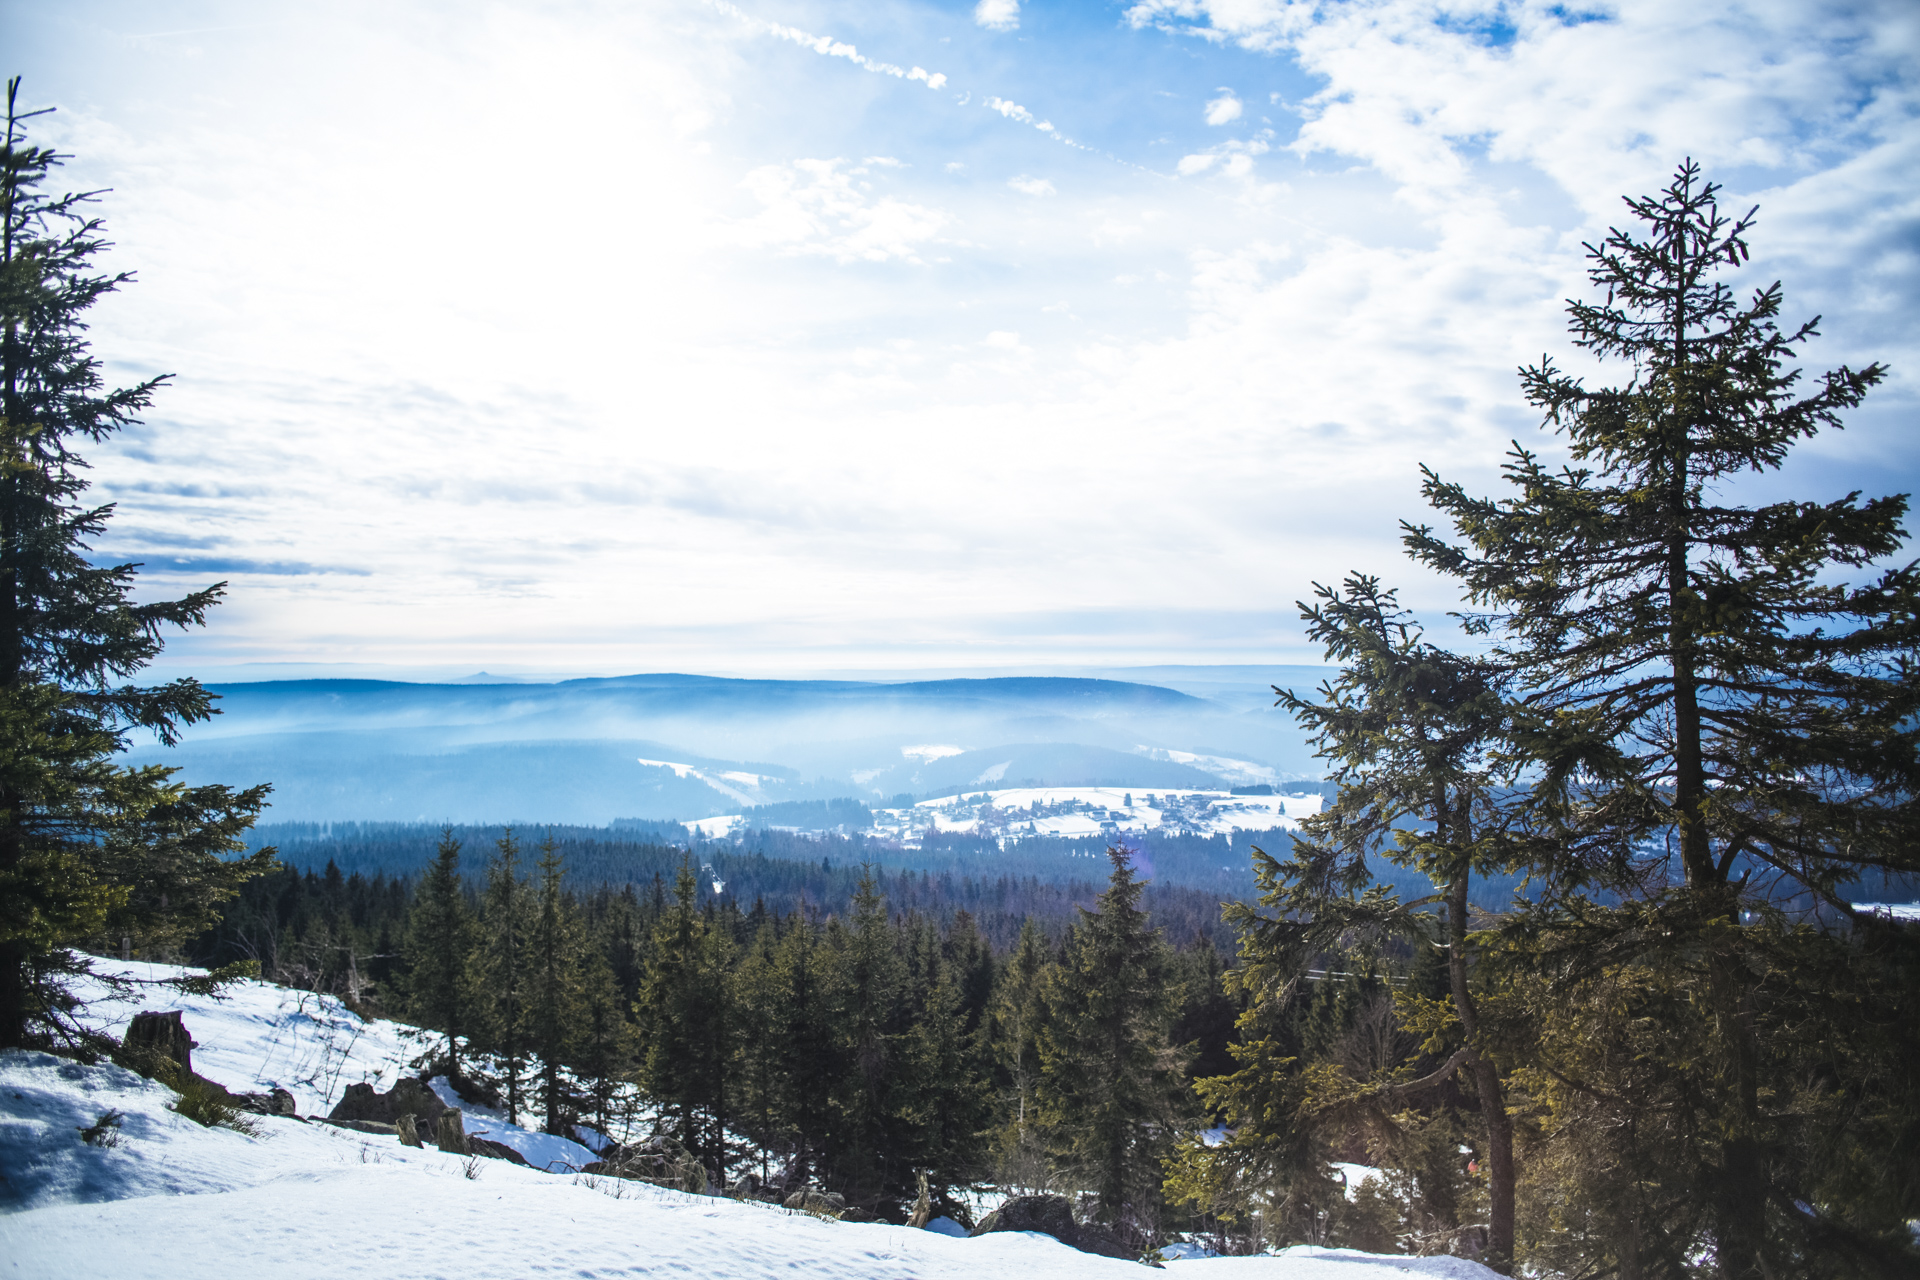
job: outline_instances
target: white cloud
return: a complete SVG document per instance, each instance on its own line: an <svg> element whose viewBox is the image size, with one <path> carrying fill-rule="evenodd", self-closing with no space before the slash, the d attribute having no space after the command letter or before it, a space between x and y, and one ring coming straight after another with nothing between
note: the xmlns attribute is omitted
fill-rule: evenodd
<svg viewBox="0 0 1920 1280"><path fill-rule="evenodd" d="M1223 87L1220 97L1207 101L1205 109L1205 122L1211 126L1222 126L1240 118L1243 112L1243 104L1232 91Z"/></svg>
<svg viewBox="0 0 1920 1280"><path fill-rule="evenodd" d="M128 447L92 451L100 501L119 501L129 556L160 568L183 549L349 573L238 572L230 603L182 652L268 659L535 661L612 671L855 664L855 655L983 665L1137 652L1143 661L1309 659L1288 603L1354 567L1383 573L1436 613L1454 602L1400 561L1395 521L1421 516L1416 461L1487 493L1508 437L1551 446L1517 396L1512 365L1565 349L1562 298L1585 294L1580 249L1689 150L1762 210L1753 270L1785 279L1791 318L1827 312L1813 367L1878 358L1920 370L1914 7L1886 0L1736 0L1691 7L1608 0L1603 20L1570 26L1534 0L1248 0L1156 5L1144 19L1201 36L1139 71L1147 89L1240 79L1258 112L1243 46L1268 50L1288 83L1282 132L1180 150L1116 124L1101 137L1123 160L1034 151L1035 110L983 92L917 93L909 36L881 62L845 42L773 33L690 0L494 7L477 23L427 0L345 0L319 24L289 0L260 0L273 22L123 58L105 0L68 0L81 17L23 53L63 110L46 140L78 156L67 186L105 189L113 267L140 278L101 309L92 337L121 380L157 369L180 373ZM1837 491L1915 488L1911 381L1878 391L1828 455ZM591 252L526 251L526 210L493 192L502 153L537 156L543 183L565 194L553 222ZM1023 98L1069 130L1101 110L1074 97L1086 50L1035 47ZM1051 198L1008 202L1002 181L951 178L1038 170L1063 177ZM1175 182L1122 167L1148 157Z"/></svg>
<svg viewBox="0 0 1920 1280"><path fill-rule="evenodd" d="M1057 191L1049 180L1042 178L1036 178L1025 175L1019 175L1009 180L1008 186L1017 191L1030 196L1042 197L1056 195Z"/></svg>
<svg viewBox="0 0 1920 1280"><path fill-rule="evenodd" d="M974 19L977 24L987 29L1000 32L1016 30L1019 25L1019 0L979 0L974 10Z"/></svg>
<svg viewBox="0 0 1920 1280"><path fill-rule="evenodd" d="M1437 199L1471 181L1477 157L1535 165L1591 210L1610 207L1620 191L1645 187L1687 154L1713 167L1751 164L1792 167L1818 162L1811 135L1853 132L1848 118L1890 95L1913 99L1915 54L1920 52L1920 12L1909 5L1841 0L1749 0L1745 3L1676 5L1666 0L1617 0L1595 12L1542 0L1360 0L1333 7L1313 0L1143 0L1128 11L1129 21L1290 56L1326 84L1300 107L1307 118L1294 147L1362 158L1418 197Z"/></svg>
<svg viewBox="0 0 1920 1280"><path fill-rule="evenodd" d="M765 207L760 215L735 225L740 243L832 257L842 262L921 262L919 248L936 237L950 218L938 209L890 197L875 198L851 181L856 171L842 171L843 160L799 159L788 164L763 166L748 173L742 184Z"/></svg>

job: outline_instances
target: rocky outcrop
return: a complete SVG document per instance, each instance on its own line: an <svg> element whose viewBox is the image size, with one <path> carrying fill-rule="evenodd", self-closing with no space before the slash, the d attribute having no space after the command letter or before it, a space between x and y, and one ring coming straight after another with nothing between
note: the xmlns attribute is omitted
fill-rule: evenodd
<svg viewBox="0 0 1920 1280"><path fill-rule="evenodd" d="M1049 1235L1074 1248L1087 1252L1117 1258L1131 1258L1135 1256L1108 1229L1098 1224L1075 1223L1070 1203L1063 1197L1055 1195L1013 1196L969 1233L974 1237L997 1231L1034 1231Z"/></svg>
<svg viewBox="0 0 1920 1280"><path fill-rule="evenodd" d="M296 1101L293 1095L285 1089L275 1088L266 1093L244 1093L231 1095L236 1105L253 1114L283 1116L297 1118Z"/></svg>
<svg viewBox="0 0 1920 1280"><path fill-rule="evenodd" d="M344 1096L328 1115L329 1120L367 1122L395 1126L402 1115L412 1115L421 1127L432 1128L449 1108L425 1085L417 1080L409 1078L398 1081L392 1090L385 1093L377 1092L372 1085L364 1082L349 1085Z"/></svg>

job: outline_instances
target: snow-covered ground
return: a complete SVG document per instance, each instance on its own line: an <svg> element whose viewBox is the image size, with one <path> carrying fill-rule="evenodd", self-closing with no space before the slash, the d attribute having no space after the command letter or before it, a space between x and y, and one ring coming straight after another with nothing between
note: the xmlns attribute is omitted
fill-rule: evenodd
<svg viewBox="0 0 1920 1280"><path fill-rule="evenodd" d="M867 834L917 848L929 832L979 834L1003 840L1025 836L1095 837L1154 832L1212 835L1244 830L1296 829L1300 819L1319 812L1324 799L1317 793L1278 795L1234 795L1228 790L1156 790L1090 786L983 790L922 801L909 808L875 810ZM746 820L738 814L685 823L692 833L721 838L738 829Z"/></svg>
<svg viewBox="0 0 1920 1280"><path fill-rule="evenodd" d="M1860 902L1852 904L1856 910L1876 913L1900 920L1920 920L1920 903L1884 903Z"/></svg>
<svg viewBox="0 0 1920 1280"><path fill-rule="evenodd" d="M171 1112L172 1091L112 1065L86 1066L33 1052L6 1052L0 1063L0 1277L237 1280L352 1276L493 1278L548 1274L605 1277L687 1273L717 1277L917 1277L959 1280L1010 1274L1065 1279L1138 1275L1135 1264L1081 1254L1037 1233L999 1233L972 1239L881 1224L838 1224L764 1205L693 1196L633 1182L562 1173L403 1147L396 1140L283 1117L257 1117L258 1136L202 1127ZM235 1088L287 1087L308 1112L331 1100L358 1078L389 1086L415 1051L410 1030L391 1023L361 1023L329 1000L249 982L224 1003L188 998L137 1000L98 1010L103 1025L120 1026L135 1006L184 1009L199 1072ZM1471 1262L1298 1248L1265 1258L1183 1258L1172 1266L1207 1280L1386 1280L1407 1275L1482 1280L1494 1274ZM88 1145L76 1133L111 1111L121 1113L114 1146ZM497 1123L468 1111L468 1126ZM115 965L140 974L163 969Z"/></svg>
<svg viewBox="0 0 1920 1280"><path fill-rule="evenodd" d="M327 1114L353 1083L365 1081L383 1093L413 1071L410 1064L429 1047L430 1039L416 1028L392 1021L361 1019L335 998L251 980L231 985L220 997L190 996L159 987L128 997L114 997L101 983L81 983L78 989L91 1000L86 1022L118 1038L134 1014L144 1009L181 1009L188 1032L194 1038L193 1065L197 1073L236 1092L261 1092L278 1087L293 1094L299 1115ZM536 1167L585 1165L595 1156L581 1143L507 1124L502 1114L461 1099L440 1079L432 1086L444 1103L462 1109L465 1131L512 1147ZM144 981L162 980L195 971L164 965L94 958L94 970Z"/></svg>

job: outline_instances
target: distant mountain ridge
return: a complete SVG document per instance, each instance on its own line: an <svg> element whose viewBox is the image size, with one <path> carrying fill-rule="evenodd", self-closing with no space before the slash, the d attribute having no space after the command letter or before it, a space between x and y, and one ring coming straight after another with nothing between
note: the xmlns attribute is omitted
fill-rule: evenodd
<svg viewBox="0 0 1920 1280"><path fill-rule="evenodd" d="M1197 788L1256 777L1313 777L1319 773L1292 719L1263 705L1271 693L1232 684L1224 701L1153 685L1090 677L1018 676L900 681L746 679L679 673L643 673L537 683L422 683L341 677L210 684L222 714L173 749L143 745L134 758L182 767L187 781L272 782L275 821L391 820L607 822L616 818L691 819L740 811L743 797L757 804L844 797L873 801L990 781L1008 785L1102 784ZM754 775L751 785L725 780L736 773Z"/></svg>

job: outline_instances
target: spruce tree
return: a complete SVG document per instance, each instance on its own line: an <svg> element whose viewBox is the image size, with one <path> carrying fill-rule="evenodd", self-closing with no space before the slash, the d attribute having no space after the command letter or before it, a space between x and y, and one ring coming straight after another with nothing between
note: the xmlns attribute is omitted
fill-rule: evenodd
<svg viewBox="0 0 1920 1280"><path fill-rule="evenodd" d="M1287 982L1354 930L1397 930L1420 938L1432 898L1403 904L1392 893L1357 894L1371 879L1366 858L1376 850L1427 875L1441 890L1436 896L1444 905L1450 996L1464 1042L1459 1051L1418 1087L1434 1088L1458 1071L1470 1077L1482 1116L1491 1200L1486 1264L1510 1274L1514 1256L1515 1174L1513 1136L1501 1075L1481 1035L1478 1002L1469 979L1475 952L1469 929L1469 884L1475 872L1504 871L1523 856L1507 833L1505 748L1509 717L1498 663L1458 656L1432 645L1376 578L1353 574L1339 590L1320 587L1316 603L1300 605L1310 636L1341 669L1311 700L1277 690L1313 737L1339 788L1334 804L1307 821L1288 865L1256 851L1267 915L1241 903L1227 909L1250 963ZM1413 1086L1396 1081L1392 1096L1407 1099Z"/></svg>
<svg viewBox="0 0 1920 1280"><path fill-rule="evenodd" d="M164 630L199 626L224 591L222 582L175 600L134 601L137 564L94 565L88 547L105 530L112 508L87 505L81 441L99 442L136 423L164 377L108 391L86 341L85 311L132 278L129 273L95 274L94 260L109 247L88 207L96 193L49 195L41 190L63 157L27 141L26 123L45 112L19 110L17 78L8 81L6 131L0 150L0 1046L81 1044L87 1039L67 1016L75 1003L65 980L87 968L70 948L116 946L125 939L146 954L161 954L212 925L240 884L272 865L272 851L230 860L263 804L267 788L188 787L173 781L173 769L115 767L110 761L136 730L173 744L181 729L213 715L212 695L190 678L143 688L127 681L160 653Z"/></svg>
<svg viewBox="0 0 1920 1280"><path fill-rule="evenodd" d="M1129 1243L1145 1247L1157 1234L1161 1160L1169 1155L1183 1087L1184 1061L1167 1039L1175 1010L1170 955L1140 903L1144 885L1133 876L1131 853L1117 846L1109 851L1111 879L1092 912L1083 908L1064 961L1052 974L1047 993L1049 1019L1041 1038L1040 1105L1069 1178L1097 1194L1096 1216Z"/></svg>
<svg viewBox="0 0 1920 1280"><path fill-rule="evenodd" d="M906 972L871 868L864 868L855 893L850 928L838 934L835 999L837 1058L846 1068L835 1092L838 1115L835 1171L857 1194L906 1189L911 1171L893 1165L893 1132L901 1100L897 1089L904 1036L907 1030L905 990Z"/></svg>
<svg viewBox="0 0 1920 1280"><path fill-rule="evenodd" d="M729 1109L743 1132L763 1152L790 1150L794 1139L784 1090L786 1053L784 1038L789 1007L778 958L779 940L775 924L770 920L760 924L730 979L732 986L731 1006L736 1020L735 1060L728 1075L735 1098ZM762 1178L770 1171L762 1165Z"/></svg>
<svg viewBox="0 0 1920 1280"><path fill-rule="evenodd" d="M522 1108L526 1066L530 976L527 888L519 873L519 844L511 829L506 829L496 843L496 853L489 863L487 884L482 901L483 950L480 963L485 977L486 1015L484 1021L487 1048L501 1061L503 1071L509 1123L518 1124Z"/></svg>
<svg viewBox="0 0 1920 1280"><path fill-rule="evenodd" d="M731 1001L732 938L714 926L697 907L697 883L691 862L683 862L676 876L673 901L656 925L638 1009L646 1046L640 1073L641 1087L674 1124L678 1139L724 1181L726 1175L729 1073L734 1057L734 1021Z"/></svg>
<svg viewBox="0 0 1920 1280"><path fill-rule="evenodd" d="M1037 1093L1042 1069L1040 1044L1046 1021L1045 991L1051 957L1037 924L1029 915L1004 968L992 1002L992 1026L994 1049L1003 1084L1003 1118L996 1144L1000 1178L1009 1185L1038 1187L1047 1181Z"/></svg>
<svg viewBox="0 0 1920 1280"><path fill-rule="evenodd" d="M470 1033L478 999L474 970L477 933L459 874L460 843L450 827L444 830L434 858L418 888L409 917L406 943L408 1010L422 1025L445 1034L449 1075L459 1075L459 1036Z"/></svg>
<svg viewBox="0 0 1920 1280"><path fill-rule="evenodd" d="M1844 1239L1871 1253L1899 1234L1817 1194L1832 1147L1799 1139L1805 1045L1845 1038L1861 1011L1829 1006L1826 1028L1794 1021L1822 1010L1793 998L1811 947L1832 953L1815 967L1836 976L1867 962L1867 932L1802 931L1818 919L1850 921L1846 889L1864 873L1920 872L1920 669L1914 662L1920 576L1914 565L1873 571L1905 546L1906 496L1739 505L1728 492L1737 476L1779 470L1794 446L1831 427L1886 375L1882 365L1832 370L1806 388L1794 363L1816 322L1783 328L1778 283L1741 298L1720 276L1746 263L1753 215L1730 219L1690 161L1660 195L1626 201L1639 230L1614 230L1588 253L1599 302L1569 305L1574 345L1630 368L1625 382L1592 388L1545 360L1521 371L1525 394L1566 442L1572 461L1556 469L1516 444L1506 469L1514 497L1480 500L1427 471L1426 496L1454 525L1459 542L1410 525L1406 543L1421 561L1460 580L1524 695L1514 737L1533 782L1529 819L1544 836L1530 864L1544 901L1511 935L1526 962L1568 994L1636 971L1657 982L1689 975L1702 1017L1667 1023L1676 1124L1652 1171L1676 1204L1703 1206L1705 1240L1672 1240L1644 1263L1706 1251L1722 1276L1741 1279L1797 1271ZM1910 1167L1909 1148L1889 1138L1879 1156L1887 1168Z"/></svg>
<svg viewBox="0 0 1920 1280"><path fill-rule="evenodd" d="M977 1033L968 1031L965 995L959 977L942 958L937 960L924 990L902 1053L905 1069L899 1113L901 1134L896 1143L904 1163L925 1174L936 1196L974 1181L983 1171L985 1139L992 1117L991 1077L983 1068Z"/></svg>
<svg viewBox="0 0 1920 1280"><path fill-rule="evenodd" d="M539 1059L538 1091L547 1132L571 1137L571 1115L561 1073L576 1043L576 1027L582 1011L581 942L575 905L563 889L563 858L550 832L540 845L539 880L527 933L528 978L525 1020L527 1048Z"/></svg>
<svg viewBox="0 0 1920 1280"><path fill-rule="evenodd" d="M835 1098L848 1070L837 1022L838 954L824 943L819 929L801 913L792 917L775 951L774 992L779 1002L773 1019L778 1055L776 1088L782 1129L792 1135L796 1157L795 1175L802 1177L819 1164L831 1168L841 1145Z"/></svg>
<svg viewBox="0 0 1920 1280"><path fill-rule="evenodd" d="M637 1043L629 1013L630 1003L622 997L613 969L600 949L589 949L582 975L578 1022L574 1030L574 1066L592 1098L594 1122L600 1133L611 1136L615 1133L615 1101L622 1081L630 1076L635 1066Z"/></svg>

